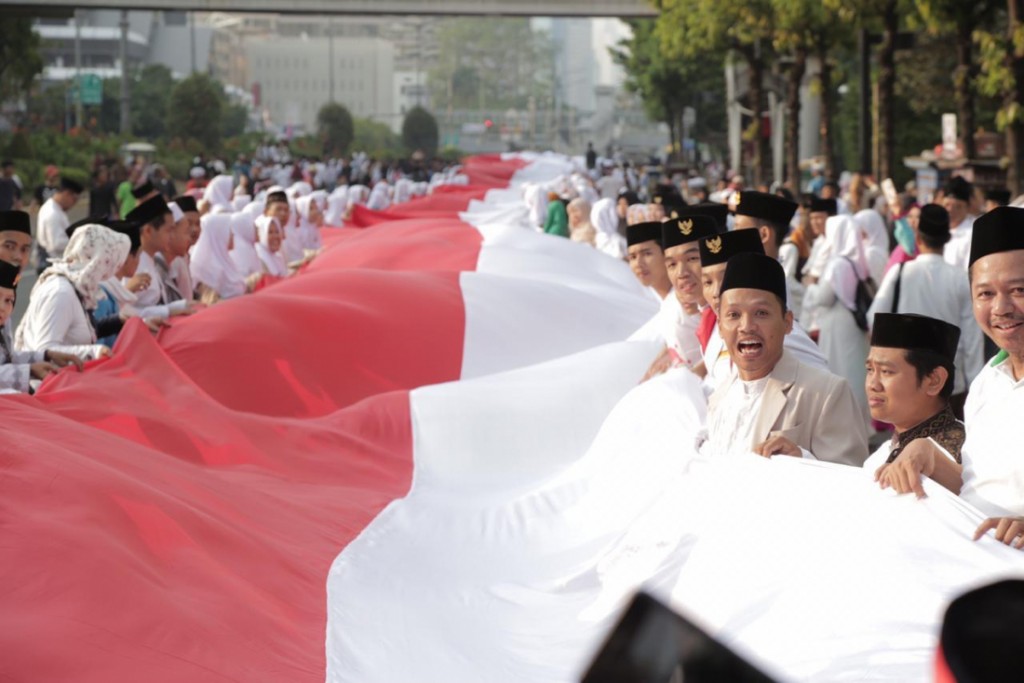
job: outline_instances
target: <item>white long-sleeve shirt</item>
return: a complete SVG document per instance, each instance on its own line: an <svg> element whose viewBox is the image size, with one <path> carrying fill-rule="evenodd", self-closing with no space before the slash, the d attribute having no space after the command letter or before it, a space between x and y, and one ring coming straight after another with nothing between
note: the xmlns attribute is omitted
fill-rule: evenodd
<svg viewBox="0 0 1024 683"><path fill-rule="evenodd" d="M973 228L974 216L968 216L956 226L951 228L950 234L951 238L944 247L944 258L947 263L957 267L963 271L967 271L968 265Z"/></svg>
<svg viewBox="0 0 1024 683"><path fill-rule="evenodd" d="M183 300L167 303L168 299L162 274L153 257L144 251L140 251L136 274L144 273L150 275L150 284L146 289L136 293L136 301L134 305L140 317L156 317L165 318L186 308L188 302ZM124 278L122 282L127 286L128 278Z"/></svg>
<svg viewBox="0 0 1024 683"><path fill-rule="evenodd" d="M876 312L892 312L896 281L900 278L900 298L897 313L926 315L959 326L961 333L955 364L954 393L963 393L982 369L984 352L982 333L974 318L969 283L964 270L948 263L938 254L921 253L917 258L902 265L902 277L898 266L891 268L882 281L868 315L869 325L873 320Z"/></svg>
<svg viewBox="0 0 1024 683"><path fill-rule="evenodd" d="M96 343L95 333L88 315L70 281L63 277L51 277L36 285L32 292L29 305L19 326L17 338L19 351L42 351L51 350L73 354L85 358L97 358L105 347Z"/></svg>
<svg viewBox="0 0 1024 683"><path fill-rule="evenodd" d="M37 239L40 246L44 249L50 259L60 259L69 240L66 231L70 224L67 215L58 203L51 197L40 208L37 219Z"/></svg>

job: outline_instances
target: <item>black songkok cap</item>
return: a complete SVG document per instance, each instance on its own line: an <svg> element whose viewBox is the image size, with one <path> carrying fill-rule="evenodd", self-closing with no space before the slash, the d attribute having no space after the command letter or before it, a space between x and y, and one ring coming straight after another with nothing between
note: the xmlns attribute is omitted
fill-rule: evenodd
<svg viewBox="0 0 1024 683"><path fill-rule="evenodd" d="M681 218L673 219L661 223L661 248L666 249L695 241L707 237L714 236L719 232L714 219L709 216L701 215L694 215Z"/></svg>
<svg viewBox="0 0 1024 683"><path fill-rule="evenodd" d="M288 198L287 194L283 191L275 191L267 194L265 204L268 205L272 203L279 202L288 203Z"/></svg>
<svg viewBox="0 0 1024 683"><path fill-rule="evenodd" d="M192 212L198 212L198 209L196 201L194 197L187 195L176 196L173 201L183 213Z"/></svg>
<svg viewBox="0 0 1024 683"><path fill-rule="evenodd" d="M798 203L772 194L754 191L742 191L735 196L735 214L749 216L781 224L788 225L798 208Z"/></svg>
<svg viewBox="0 0 1024 683"><path fill-rule="evenodd" d="M946 237L948 242L950 231L950 217L948 211L940 205L932 203L921 207L918 229L920 233L932 237L939 238Z"/></svg>
<svg viewBox="0 0 1024 683"><path fill-rule="evenodd" d="M952 362L955 360L960 334L959 327L938 319L917 314L875 313L872 327L870 346L905 349L921 349L935 352Z"/></svg>
<svg viewBox="0 0 1024 683"><path fill-rule="evenodd" d="M957 176L950 179L945 186L944 190L946 195L966 202L970 202L973 194L973 185L960 176Z"/></svg>
<svg viewBox="0 0 1024 683"><path fill-rule="evenodd" d="M130 249L131 253L136 253L141 246L141 224L131 221L110 220L103 223L107 227L116 232L128 236L130 241L131 247Z"/></svg>
<svg viewBox="0 0 1024 683"><path fill-rule="evenodd" d="M645 222L627 226L626 233L627 246L653 240L660 246L662 234L662 222Z"/></svg>
<svg viewBox="0 0 1024 683"><path fill-rule="evenodd" d="M998 207L976 219L973 225L969 262L969 266L982 257L995 253L1017 250L1024 250L1024 209L1013 207Z"/></svg>
<svg viewBox="0 0 1024 683"><path fill-rule="evenodd" d="M820 212L825 212L830 216L834 216L838 214L838 204L836 198L822 198L814 196L810 199L809 210L811 213Z"/></svg>
<svg viewBox="0 0 1024 683"><path fill-rule="evenodd" d="M997 203L999 205L1004 206L1010 203L1011 197L1011 193L1008 189L1002 188L996 188L986 191L985 195L987 200Z"/></svg>
<svg viewBox="0 0 1024 683"><path fill-rule="evenodd" d="M952 601L946 610L940 634L940 666L943 662L952 680L965 683L978 683L1003 680L1016 662L1024 644L1024 580L1008 579L970 591Z"/></svg>
<svg viewBox="0 0 1024 683"><path fill-rule="evenodd" d="M138 223L140 226L148 224L160 217L172 213L162 195L156 195L140 204L125 216L125 220Z"/></svg>
<svg viewBox="0 0 1024 683"><path fill-rule="evenodd" d="M631 191L627 190L619 194L617 200L625 199L630 206L636 204L640 203L640 199L636 192Z"/></svg>
<svg viewBox="0 0 1024 683"><path fill-rule="evenodd" d="M787 290L786 279L784 269L778 261L762 253L746 252L737 254L728 259L720 289L719 295L730 289L745 288L762 290L777 295L785 304ZM749 232L757 234L756 230L743 230L737 232Z"/></svg>
<svg viewBox="0 0 1024 683"><path fill-rule="evenodd" d="M148 178L143 183L135 187L131 191L131 193L134 198L139 199L155 191L155 189L152 183Z"/></svg>
<svg viewBox="0 0 1024 683"><path fill-rule="evenodd" d="M720 232L724 232L727 228L728 206L724 204L715 202L706 202L698 204L683 207L678 210L675 217L681 218L699 215L709 216L713 218Z"/></svg>
<svg viewBox="0 0 1024 683"><path fill-rule="evenodd" d="M20 268L5 261L0 261L0 288L15 290L20 277Z"/></svg>
<svg viewBox="0 0 1024 683"><path fill-rule="evenodd" d="M654 190L652 194L652 203L668 206L685 206L686 202L682 198L678 189L671 185L659 184Z"/></svg>
<svg viewBox="0 0 1024 683"><path fill-rule="evenodd" d="M765 254L758 230L750 229L742 229L728 232L700 240L700 248L701 266L705 267L728 262L732 256L742 253L748 253Z"/></svg>
<svg viewBox="0 0 1024 683"><path fill-rule="evenodd" d="M21 232L31 235L31 229L29 216L27 212L16 210L9 210L7 211L0 211L0 232L7 231L12 231Z"/></svg>
<svg viewBox="0 0 1024 683"><path fill-rule="evenodd" d="M99 225L106 225L106 221L103 217L95 216L90 216L73 223L68 226L65 231L66 235L70 238L77 229L86 225L94 224Z"/></svg>
<svg viewBox="0 0 1024 683"><path fill-rule="evenodd" d="M71 179L62 176L60 183L60 189L70 191L77 194L81 194L84 190L84 187L79 183Z"/></svg>

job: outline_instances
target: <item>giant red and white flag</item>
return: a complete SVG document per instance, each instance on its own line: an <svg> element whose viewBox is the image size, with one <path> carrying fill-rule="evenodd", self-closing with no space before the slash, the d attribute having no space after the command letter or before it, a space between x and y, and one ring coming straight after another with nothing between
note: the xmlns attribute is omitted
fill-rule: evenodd
<svg viewBox="0 0 1024 683"><path fill-rule="evenodd" d="M361 211L357 227L325 232L326 251L302 274L175 323L155 339L137 325L127 327L112 359L50 379L35 397L1 397L0 673L6 680L156 681L573 681L632 591L642 584L698 616L710 629L782 677L797 680L926 680L942 606L956 592L995 576L1022 573L1021 555L992 542L966 540L981 515L934 486L924 502L880 492L856 469L781 460L701 461L692 450L706 407L695 379L682 370L636 386L657 349L649 343L623 342L656 308L623 264L582 245L535 233L519 199L520 182L547 182L572 170L569 161L553 154L473 158L463 168L469 185L452 186L377 215Z"/></svg>

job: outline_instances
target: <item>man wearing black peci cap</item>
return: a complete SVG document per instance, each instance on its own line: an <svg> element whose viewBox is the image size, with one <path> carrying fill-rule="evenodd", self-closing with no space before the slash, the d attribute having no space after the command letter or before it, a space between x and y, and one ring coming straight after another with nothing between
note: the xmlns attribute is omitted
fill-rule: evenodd
<svg viewBox="0 0 1024 683"><path fill-rule="evenodd" d="M626 234L628 262L632 271L642 285L650 290L660 303L669 295L672 287L665 267L664 256L661 244L661 222L645 222L628 226Z"/></svg>
<svg viewBox="0 0 1024 683"><path fill-rule="evenodd" d="M719 326L736 371L714 390L708 403L707 438L701 446L702 454L713 456L752 452L765 457L780 455L818 459L860 467L867 456L867 438L858 406L846 381L826 371L803 364L785 348L784 341L794 327L792 312L787 309L785 273L777 261L763 254L744 252L728 259L719 294Z"/></svg>
<svg viewBox="0 0 1024 683"><path fill-rule="evenodd" d="M734 230L749 229L757 229L765 254L782 262L780 252L790 230L790 225L799 207L797 203L782 196L752 191L746 191L736 195L734 201L735 213ZM804 288L796 276L796 269L794 264L793 277L787 277L787 293L791 308L797 316L803 298ZM792 258L797 258L795 245L789 245L792 249Z"/></svg>
<svg viewBox="0 0 1024 683"><path fill-rule="evenodd" d="M59 189L40 207L37 219L38 254L39 258L38 266L40 273L50 265L48 259L60 259L68 242L66 230L70 223L66 212L75 205L84 189L79 183L67 178L61 178Z"/></svg>
<svg viewBox="0 0 1024 683"><path fill-rule="evenodd" d="M728 261L737 254L746 253L765 254L758 231L748 230L735 230L701 240L699 244L703 295L711 311L704 314L709 317L718 315L719 301L719 291ZM713 390L729 377L735 374L735 368L731 362L729 350L725 344L717 322L712 326L704 352L705 384L708 389ZM784 344L800 362L828 371L827 361L816 345L798 324L794 323L792 334L786 335Z"/></svg>
<svg viewBox="0 0 1024 683"><path fill-rule="evenodd" d="M159 192L148 178L144 178L140 184L131 189L131 195L136 201L136 206L159 194Z"/></svg>
<svg viewBox="0 0 1024 683"><path fill-rule="evenodd" d="M903 477L902 468L890 466L904 450L921 447L920 440L938 448L944 456L936 460L929 476L949 488L959 485L961 452L965 436L964 426L954 415L949 400L953 392L955 361L960 335L959 327L935 318L913 314L879 313L873 319L865 385L871 418L894 425L893 438L879 447L864 466L885 489L893 479Z"/></svg>
<svg viewBox="0 0 1024 683"><path fill-rule="evenodd" d="M828 218L838 215L838 204L836 198L828 198L812 197L808 206L809 226L814 239L811 249L801 276L801 281L803 285L815 284L821 276L828 258L827 241L825 237L825 228Z"/></svg>
<svg viewBox="0 0 1024 683"><path fill-rule="evenodd" d="M172 220L172 212L161 195L157 195L140 204L126 216L126 220L137 223L141 226L140 233L141 248L139 252L139 262L136 275L143 274L150 276L150 285L137 293L137 306L149 310L150 315L163 318L192 312L191 303L185 300L171 302L155 260L157 254L167 251L174 224Z"/></svg>
<svg viewBox="0 0 1024 683"><path fill-rule="evenodd" d="M1001 206L1005 206L1009 204L1012 198L1010 190L1003 188L995 188L985 191L985 201L983 207L985 213Z"/></svg>
<svg viewBox="0 0 1024 683"><path fill-rule="evenodd" d="M0 211L0 261L5 261L23 270L27 267L31 256L32 239L29 213L18 210L10 211Z"/></svg>
<svg viewBox="0 0 1024 683"><path fill-rule="evenodd" d="M973 185L962 177L957 176L950 179L944 187L944 196L941 202L950 215L950 230L951 238L944 249L944 257L947 262L963 270L967 269L969 252L971 247L972 226L975 219L971 214L971 203L973 199L974 189Z"/></svg>
<svg viewBox="0 0 1024 683"><path fill-rule="evenodd" d="M981 370L983 363L983 341L981 331L974 319L970 288L962 270L945 262L943 255L944 246L949 240L949 214L943 207L936 204L928 204L920 208L920 217L915 239L918 256L913 260L890 269L883 278L868 314L869 325L877 313L913 313L936 318L959 328L961 332L953 388L953 410L962 419L967 388Z"/></svg>
<svg viewBox="0 0 1024 683"><path fill-rule="evenodd" d="M672 294L666 297L659 311L652 320L630 338L635 339L647 338L665 343L665 347L652 364L645 378L660 374L674 367L684 367L694 370L700 377L704 375L702 349L696 333L701 319L701 309L706 305L702 292L698 240L718 234L715 222L710 216L695 215L689 217L664 221L661 225L665 267L673 287Z"/></svg>

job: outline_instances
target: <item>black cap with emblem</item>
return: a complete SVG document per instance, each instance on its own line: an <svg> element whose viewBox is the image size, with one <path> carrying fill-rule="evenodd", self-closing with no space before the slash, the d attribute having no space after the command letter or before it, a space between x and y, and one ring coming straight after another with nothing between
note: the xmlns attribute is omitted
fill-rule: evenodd
<svg viewBox="0 0 1024 683"><path fill-rule="evenodd" d="M725 263L733 256L737 254L750 252L764 255L764 249L758 230L748 229L742 229L720 234L700 241L700 248L701 266L705 267Z"/></svg>
<svg viewBox="0 0 1024 683"><path fill-rule="evenodd" d="M718 234L718 227L712 217L704 215L694 215L690 216L667 220L661 224L661 248L666 249L688 243Z"/></svg>

